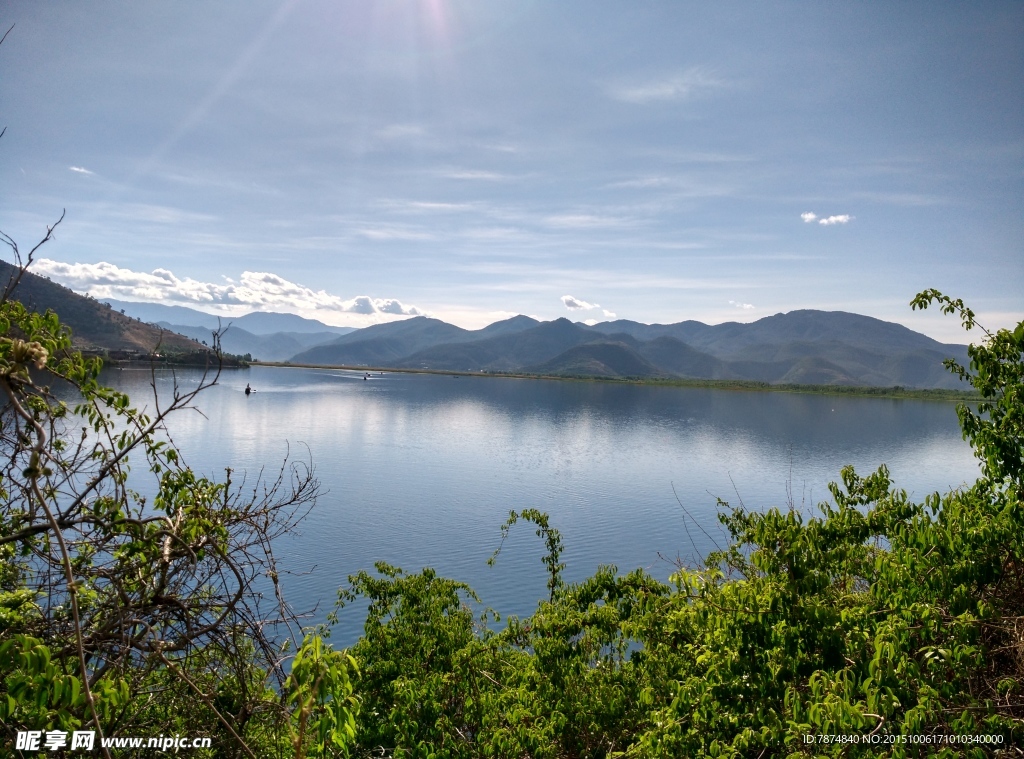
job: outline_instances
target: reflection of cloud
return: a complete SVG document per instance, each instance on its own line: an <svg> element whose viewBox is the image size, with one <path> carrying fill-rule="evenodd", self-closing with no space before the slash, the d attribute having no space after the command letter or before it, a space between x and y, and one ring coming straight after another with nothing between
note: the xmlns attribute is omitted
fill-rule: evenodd
<svg viewBox="0 0 1024 759"><path fill-rule="evenodd" d="M70 171L87 175L92 175L95 173L83 167L77 166L68 166Z"/></svg>
<svg viewBox="0 0 1024 759"><path fill-rule="evenodd" d="M817 219L817 214L810 212L806 212L801 214L801 219L806 223L811 223Z"/></svg>
<svg viewBox="0 0 1024 759"><path fill-rule="evenodd" d="M560 299L568 310L589 310L601 307L597 304L592 304L570 295L564 295Z"/></svg>
<svg viewBox="0 0 1024 759"><path fill-rule="evenodd" d="M730 299L729 304L737 308L747 310L751 310L756 308L753 304L739 302L731 300Z"/></svg>
<svg viewBox="0 0 1024 759"><path fill-rule="evenodd" d="M835 215L820 219L818 223L823 225L847 224L853 217L847 214L843 214L841 215Z"/></svg>
<svg viewBox="0 0 1024 759"><path fill-rule="evenodd" d="M692 67L683 71L660 78L637 84L614 84L609 90L610 97L627 102L642 104L659 101L669 101L683 99L699 91L719 88L725 85L725 82L701 67Z"/></svg>
<svg viewBox="0 0 1024 759"><path fill-rule="evenodd" d="M244 306L257 310L294 312L307 311L346 313L368 315L381 314L411 316L425 314L422 310L393 299L380 299L362 295L346 300L322 290L316 291L269 272L243 272L238 283L228 280L227 284L208 283L188 278L181 279L168 270L159 268L150 273L138 272L105 262L93 264L68 264L41 258L35 265L35 272L47 276L75 290L87 292L98 298L111 298L195 305L230 307Z"/></svg>

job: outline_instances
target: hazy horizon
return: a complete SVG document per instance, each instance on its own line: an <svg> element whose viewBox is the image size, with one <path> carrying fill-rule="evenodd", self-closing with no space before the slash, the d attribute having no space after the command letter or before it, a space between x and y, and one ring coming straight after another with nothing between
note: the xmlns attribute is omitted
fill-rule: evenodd
<svg viewBox="0 0 1024 759"><path fill-rule="evenodd" d="M397 0L368 3L291 0L189 6L107 2L57 6L15 0L0 10L0 69L0 175L0 228L27 250L67 208L55 240L41 250L34 271L96 298L182 305L229 318L252 310L291 313L351 328L424 314L472 330L520 313L542 320L723 323L806 309L852 312L895 322L949 344L970 342L955 318L908 308L914 293L932 287L967 301L987 328L1011 327L1024 315L1024 5L1015 2L824 6L811 3L692 5L662 2L638 6Z"/></svg>

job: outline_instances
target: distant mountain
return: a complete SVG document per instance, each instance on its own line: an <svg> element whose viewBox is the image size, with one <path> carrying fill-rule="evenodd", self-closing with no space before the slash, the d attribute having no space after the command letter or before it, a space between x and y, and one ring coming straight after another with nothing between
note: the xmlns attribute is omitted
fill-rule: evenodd
<svg viewBox="0 0 1024 759"><path fill-rule="evenodd" d="M492 324L480 330L466 330L436 319L421 316L401 321L371 326L338 338L329 343L297 354L291 360L296 363L372 366L397 366L396 362L405 357L433 346L442 344L449 345L489 338L496 339L535 327L541 323L529 317L519 316Z"/></svg>
<svg viewBox="0 0 1024 759"><path fill-rule="evenodd" d="M213 329L217 327L218 320L216 316L181 306L169 306L160 304L125 301L107 298L102 298L101 302L109 304L113 309L135 319L148 323L154 324L161 321Z"/></svg>
<svg viewBox="0 0 1024 759"><path fill-rule="evenodd" d="M941 365L945 357L967 362L966 346L943 344L900 325L856 314L805 310L767 317L749 324L731 323L710 326L693 320L667 325L647 325L622 319L590 326L561 319L546 323L520 316L471 332L426 316L368 328L296 354L291 360L298 363L467 371L518 372L583 376L633 377L665 377L748 380L772 383L959 388L962 384Z"/></svg>
<svg viewBox="0 0 1024 759"><path fill-rule="evenodd" d="M355 328L330 326L317 320L308 319L292 314L268 312L255 312L239 317L221 317L187 307L109 299L102 299L116 310L149 323L165 322L173 324L213 329L230 323L255 335L271 335L277 333L329 333L341 335L353 332Z"/></svg>
<svg viewBox="0 0 1024 759"><path fill-rule="evenodd" d="M250 355L254 360L271 361L284 361L296 353L337 338L338 334L331 332L280 332L264 335L254 334L231 323L221 326L221 346L223 351L241 356ZM207 328L176 324L161 321L155 324L159 327L203 343L212 345L214 328Z"/></svg>
<svg viewBox="0 0 1024 759"><path fill-rule="evenodd" d="M661 369L645 359L630 346L620 342L599 342L579 345L566 350L547 362L522 368L524 372L554 375L619 377L672 377L671 373Z"/></svg>
<svg viewBox="0 0 1024 759"><path fill-rule="evenodd" d="M256 335L268 335L280 333L299 333L314 334L327 332L337 335L343 335L357 331L356 328L331 326L317 320L305 318L294 314L269 312L253 312L243 316L231 319L231 323Z"/></svg>
<svg viewBox="0 0 1024 759"><path fill-rule="evenodd" d="M532 326L525 322L518 323L527 328L490 337L484 336L462 340L460 344L443 344L424 349L396 361L393 366L404 368L450 369L464 371L514 371L550 361L571 348L594 339L593 334L566 319L562 318L554 321L536 323Z"/></svg>
<svg viewBox="0 0 1024 759"><path fill-rule="evenodd" d="M192 340L170 333L121 313L94 299L76 294L72 290L30 272L25 272L11 297L33 310L39 311L52 310L60 317L62 323L71 329L73 346L79 350L103 354L111 352L136 352L146 354L158 349L163 353L186 354L207 352L205 348ZM0 292L15 274L17 268L6 262L0 260Z"/></svg>

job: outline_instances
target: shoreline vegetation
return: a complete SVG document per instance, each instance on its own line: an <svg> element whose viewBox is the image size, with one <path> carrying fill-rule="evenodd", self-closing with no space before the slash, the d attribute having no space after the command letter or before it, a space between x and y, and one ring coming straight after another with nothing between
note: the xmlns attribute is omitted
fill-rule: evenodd
<svg viewBox="0 0 1024 759"><path fill-rule="evenodd" d="M88 359L99 358L105 367L142 366L148 367L153 365L162 366L177 366L207 368L211 370L219 369L223 370L230 369L247 368L251 363L244 358L228 354L216 354L211 351L188 353L121 355L113 355L96 352L82 351L83 356Z"/></svg>
<svg viewBox="0 0 1024 759"><path fill-rule="evenodd" d="M317 364L263 361L253 360L250 365L280 368L312 368L375 373L380 372L410 374L422 374L493 378L596 382L614 384L643 385L658 387L681 387L754 392L785 392L790 393L898 399L928 400L952 402L977 401L982 397L977 391L963 391L935 388L926 388L795 384L776 384L755 381L688 378L613 377L565 374L537 374L517 372L474 372L432 369L421 369Z"/></svg>

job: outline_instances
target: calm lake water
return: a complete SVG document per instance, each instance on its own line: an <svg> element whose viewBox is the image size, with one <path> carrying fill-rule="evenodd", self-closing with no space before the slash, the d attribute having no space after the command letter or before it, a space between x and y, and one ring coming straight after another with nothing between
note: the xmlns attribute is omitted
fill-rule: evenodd
<svg viewBox="0 0 1024 759"><path fill-rule="evenodd" d="M321 621L348 575L382 560L414 572L426 566L474 586L485 604L504 614L529 614L546 594L541 541L528 523L515 526L494 568L485 563L500 542L499 529L511 509L534 507L548 512L564 538L567 580L581 580L602 564L616 564L622 571L642 567L663 580L673 569L670 558L691 562L713 548L723 535L716 519L716 497L754 509L786 505L790 489L797 507L811 512L847 463L865 475L885 462L896 484L917 498L975 480L978 470L968 445L961 439L953 403L591 383L389 373L364 380L362 373L328 370L256 367L227 372L197 400L204 415L184 411L171 420L171 431L189 466L219 476L225 466L254 473L261 467L277 468L285 455L312 460L325 492L297 535L284 539L276 549L294 575L284 579L287 597L298 610L319 607L313 618ZM130 394L136 406L152 404L149 370L106 371L104 380ZM334 639L345 645L361 631L361 613L344 613ZM195 386L200 372L178 371L179 384ZM171 375L158 375L160 393L170 391ZM258 391L245 397L246 382Z"/></svg>

